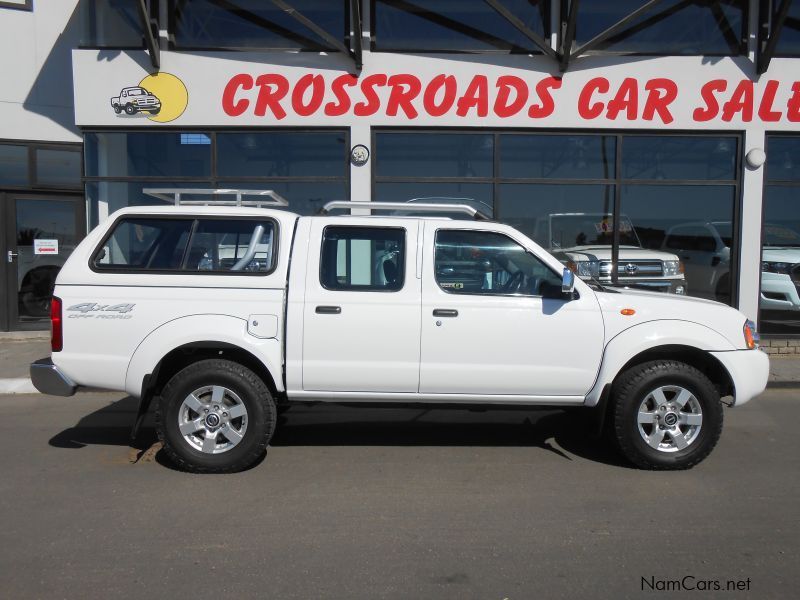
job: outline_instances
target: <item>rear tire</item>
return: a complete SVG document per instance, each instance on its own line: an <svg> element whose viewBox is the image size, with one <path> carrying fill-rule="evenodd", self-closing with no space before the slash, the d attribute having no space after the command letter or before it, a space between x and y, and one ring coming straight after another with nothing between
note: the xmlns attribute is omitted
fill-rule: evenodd
<svg viewBox="0 0 800 600"><path fill-rule="evenodd" d="M657 360L635 366L621 374L612 391L613 411L612 426L616 443L623 455L636 465L644 469L663 470L689 469L706 458L714 448L720 436L723 422L723 412L718 393L711 381L699 370L682 362L671 360Z"/></svg>
<svg viewBox="0 0 800 600"><path fill-rule="evenodd" d="M230 473L247 469L262 457L275 428L277 411L272 397L264 381L245 366L228 360L209 359L196 362L175 374L163 389L156 411L157 433L166 453L178 468L195 473Z"/></svg>

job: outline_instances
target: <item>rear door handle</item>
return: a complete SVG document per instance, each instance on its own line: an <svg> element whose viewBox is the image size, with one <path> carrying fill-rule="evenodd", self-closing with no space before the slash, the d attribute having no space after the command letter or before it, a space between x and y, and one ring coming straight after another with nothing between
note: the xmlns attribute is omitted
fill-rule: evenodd
<svg viewBox="0 0 800 600"><path fill-rule="evenodd" d="M316 314L341 314L341 306L317 306L315 310Z"/></svg>
<svg viewBox="0 0 800 600"><path fill-rule="evenodd" d="M458 317L458 311L453 309L433 309L433 316L438 317Z"/></svg>

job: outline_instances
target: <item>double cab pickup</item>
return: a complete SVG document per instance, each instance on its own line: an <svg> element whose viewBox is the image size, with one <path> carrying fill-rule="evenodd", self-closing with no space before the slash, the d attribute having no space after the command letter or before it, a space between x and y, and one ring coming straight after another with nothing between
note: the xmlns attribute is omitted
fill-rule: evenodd
<svg viewBox="0 0 800 600"><path fill-rule="evenodd" d="M416 204L414 217L368 213L407 208L406 204L331 202L325 215L297 216L274 193L239 191L235 201L132 207L115 212L80 243L59 273L52 303L52 356L31 365L32 380L41 392L71 396L80 386L121 390L141 400L140 417L154 398L158 434L168 455L179 467L196 472L231 472L247 468L263 455L275 428L277 411L296 402L396 403L466 406L508 405L594 408L624 456L641 468L686 469L705 459L718 441L723 423L722 396L738 407L764 391L768 374L768 357L758 349L756 327L740 311L713 301L638 290L622 290L581 280L542 247L512 227L486 219L473 206ZM440 216L457 211L474 218L463 220ZM241 200L248 193L262 196L256 201ZM352 214L333 215L336 209L351 209Z"/></svg>

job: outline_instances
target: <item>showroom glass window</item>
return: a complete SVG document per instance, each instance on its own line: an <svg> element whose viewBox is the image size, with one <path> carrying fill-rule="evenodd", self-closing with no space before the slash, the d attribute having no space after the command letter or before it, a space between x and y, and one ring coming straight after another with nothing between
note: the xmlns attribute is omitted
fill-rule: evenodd
<svg viewBox="0 0 800 600"><path fill-rule="evenodd" d="M127 0L81 0L79 5L81 24L81 47L92 48L138 49L144 47L144 40L141 21L137 6L138 2ZM146 2L151 17L158 17L156 2Z"/></svg>
<svg viewBox="0 0 800 600"><path fill-rule="evenodd" d="M107 202L108 214L125 206L160 204L158 200L143 194L142 189L150 187L270 189L289 200L289 210L302 214L312 214L327 201L349 199L348 134L346 130L282 130L167 132L159 131L115 132L86 132L85 137L85 183L92 227L97 224L100 202Z"/></svg>
<svg viewBox="0 0 800 600"><path fill-rule="evenodd" d="M739 139L734 135L698 136L680 135L660 136L622 136L622 176L620 192L620 213L623 220L631 223L638 238L638 245L654 254L661 253L661 261L680 261L689 294L733 305L737 267L738 245L737 207L739 203L738 167ZM620 247L620 269L624 268L623 254L628 252Z"/></svg>
<svg viewBox="0 0 800 600"><path fill-rule="evenodd" d="M797 291L800 286L800 136L768 135L766 149L767 155L763 204L762 248L762 270L761 275L759 328L763 334L800 334L800 296Z"/></svg>
<svg viewBox="0 0 800 600"><path fill-rule="evenodd" d="M374 133L373 200L407 202L413 214L413 203L427 200L466 203L523 232L586 278L592 277L665 292L682 293L733 303L738 238L737 211L739 194L738 135L656 135L589 132L560 133L498 130L418 131L385 130ZM618 269L613 268L615 244ZM616 245L614 223L619 223ZM631 264L632 273L621 269Z"/></svg>
<svg viewBox="0 0 800 600"><path fill-rule="evenodd" d="M169 0L170 29L175 49L209 49L242 50L254 49L323 51L335 49L329 43L274 3L266 0ZM336 39L346 44L349 30L349 0L290 0L289 4L301 15Z"/></svg>
<svg viewBox="0 0 800 600"><path fill-rule="evenodd" d="M374 36L373 50L384 51L481 52L506 52L541 53L536 45L518 29L482 0L372 0L372 32ZM527 28L543 37L549 36L551 0L503 0L502 5L513 13Z"/></svg>
<svg viewBox="0 0 800 600"><path fill-rule="evenodd" d="M776 56L800 56L800 3L794 1L789 9L787 17L779 36L775 52ZM772 1L773 17L780 4L779 0Z"/></svg>
<svg viewBox="0 0 800 600"><path fill-rule="evenodd" d="M592 51L599 52L672 55L738 55L746 51L747 0L707 0L692 2L681 0L666 0L654 5L623 26L619 31L595 47ZM581 0L579 4L573 50L585 43L630 15L645 4L644 0ZM562 5L562 14L567 15L571 0L563 0Z"/></svg>
<svg viewBox="0 0 800 600"><path fill-rule="evenodd" d="M0 140L0 191L4 188L27 190L44 189L75 190L81 187L81 144L7 142Z"/></svg>

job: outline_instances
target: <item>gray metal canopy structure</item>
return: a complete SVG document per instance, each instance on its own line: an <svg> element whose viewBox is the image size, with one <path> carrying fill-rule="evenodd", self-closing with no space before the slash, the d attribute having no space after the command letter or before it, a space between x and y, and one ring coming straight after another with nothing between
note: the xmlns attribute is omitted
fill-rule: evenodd
<svg viewBox="0 0 800 600"><path fill-rule="evenodd" d="M360 0L347 0L349 12L351 47L346 46L343 40L335 37L296 8L292 1L278 0L263 0L271 3L311 33L327 46L352 57L356 73L360 73L363 64L362 55L362 25ZM151 0L135 0L139 16L146 48L150 58L151 64L157 72L160 68L160 50L158 42L158 32L167 24L160 24L156 16L155 3ZM269 29L274 25L266 19L243 8L234 0L210 0L215 4L238 15L251 23Z"/></svg>
<svg viewBox="0 0 800 600"><path fill-rule="evenodd" d="M559 72L566 72L575 61L587 55L615 37L656 24L678 11L694 4L701 4L712 12L724 38L733 46L744 47L746 40L732 28L719 2L715 0L700 2L693 0L667 2L663 0L643 0L640 6L585 42L576 47L576 33L581 4L580 0L564 0L555 50L546 37L532 29L508 5L507 0L481 0L489 7L528 39L544 55L552 59ZM363 26L361 4L370 0L345 0L349 13L349 36L336 37L297 8L297 0L263 0L272 4L313 35L309 40L317 39L326 47L349 56L353 61L356 74L360 74L363 62L362 47ZM794 0L761 0L757 3L759 28L756 58L756 72L760 75L766 71L775 53L782 30L787 21ZM160 53L157 33L167 25L159 23L154 0L135 0L141 24L145 45L153 68L157 71L160 67ZM473 36L482 34L480 30L459 22L447 15L427 8L424 3L416 4L407 0L385 0L395 7L412 12L422 18ZM276 27L269 20L244 8L235 0L209 0L214 4L231 12L253 24L268 29Z"/></svg>

